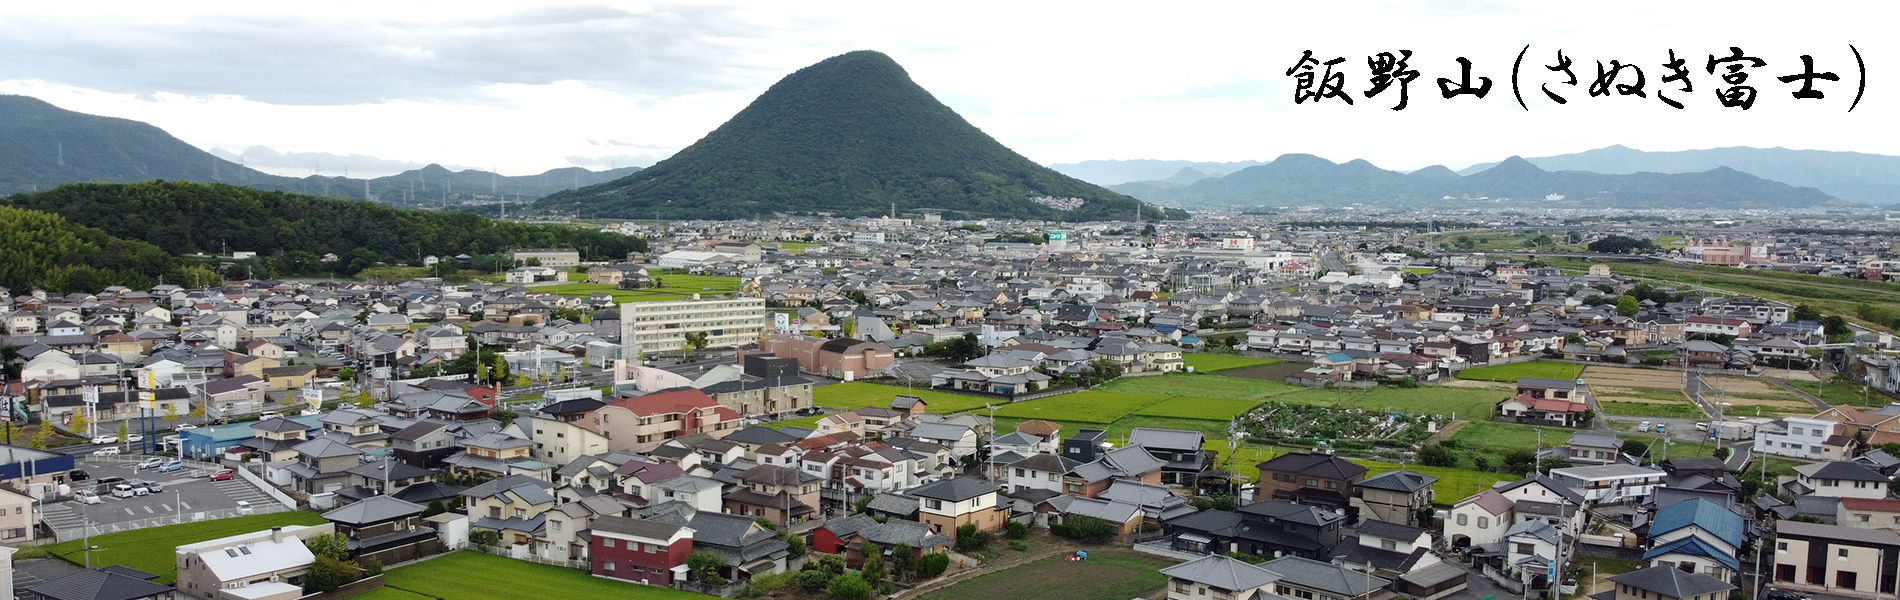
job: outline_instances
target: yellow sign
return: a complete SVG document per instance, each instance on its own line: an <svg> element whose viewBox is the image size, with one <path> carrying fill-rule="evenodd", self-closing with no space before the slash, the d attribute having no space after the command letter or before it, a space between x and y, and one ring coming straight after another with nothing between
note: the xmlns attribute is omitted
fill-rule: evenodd
<svg viewBox="0 0 1900 600"><path fill-rule="evenodd" d="M140 407L143 409L151 409L155 408L155 392L147 391L138 392L138 396L140 403Z"/></svg>

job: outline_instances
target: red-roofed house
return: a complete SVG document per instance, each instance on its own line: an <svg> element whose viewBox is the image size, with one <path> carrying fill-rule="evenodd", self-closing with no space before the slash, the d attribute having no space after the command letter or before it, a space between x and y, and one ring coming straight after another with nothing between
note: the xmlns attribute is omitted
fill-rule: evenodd
<svg viewBox="0 0 1900 600"><path fill-rule="evenodd" d="M1589 407L1584 403L1572 400L1556 398L1537 398L1525 393L1500 402L1497 408L1497 413L1501 418L1521 423L1570 427L1582 426L1582 417Z"/></svg>
<svg viewBox="0 0 1900 600"><path fill-rule="evenodd" d="M718 439L740 428L741 414L720 405L715 399L696 389L682 389L635 397L618 399L591 412L573 423L578 426L601 434L607 438L609 449L642 452L650 451L671 438L702 433Z"/></svg>

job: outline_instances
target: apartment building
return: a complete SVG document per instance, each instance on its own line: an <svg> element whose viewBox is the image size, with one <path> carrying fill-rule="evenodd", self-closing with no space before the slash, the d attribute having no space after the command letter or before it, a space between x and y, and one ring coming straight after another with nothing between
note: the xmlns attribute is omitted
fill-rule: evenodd
<svg viewBox="0 0 1900 600"><path fill-rule="evenodd" d="M758 343L768 323L764 300L760 298L715 299L703 300L696 297L690 300L631 303L623 304L621 310L623 356L632 357L647 353L679 350L686 347L686 334L691 333L705 333L710 348L736 348Z"/></svg>

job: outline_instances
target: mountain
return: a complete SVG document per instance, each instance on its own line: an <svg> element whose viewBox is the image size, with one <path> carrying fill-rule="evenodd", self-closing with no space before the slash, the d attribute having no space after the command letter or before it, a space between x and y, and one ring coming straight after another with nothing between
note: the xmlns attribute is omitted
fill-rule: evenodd
<svg viewBox="0 0 1900 600"><path fill-rule="evenodd" d="M1074 221L1134 218L1139 201L1043 167L1012 151L972 125L911 80L901 66L880 52L857 51L830 58L785 76L728 121L687 148L649 168L616 181L552 195L536 203L538 208L587 216L627 218L751 218L779 213L831 213L844 216L882 215L891 210L939 209L954 217L1042 218ZM1142 210L1152 218L1162 213L1149 206ZM1167 214L1179 218L1186 215L1177 209Z"/></svg>
<svg viewBox="0 0 1900 600"><path fill-rule="evenodd" d="M1185 168L1190 168L1213 177L1223 176L1247 167L1264 164L1258 161L1218 162L1202 162L1179 160L1134 159L1130 160L1093 160L1076 163L1054 164L1049 167L1066 175L1103 186L1110 186L1139 181L1158 181L1168 179Z"/></svg>
<svg viewBox="0 0 1900 600"><path fill-rule="evenodd" d="M33 97L0 94L0 196L48 189L69 182L130 182L156 179L230 184L259 189L349 198L368 198L410 205L437 206L449 204L493 202L504 196L531 200L558 191L614 180L640 170L635 166L600 172L577 168L555 169L542 174L510 177L477 170L453 172L436 165L369 180L331 176L283 177L251 169L195 147L150 124L126 119L89 115L60 108Z"/></svg>
<svg viewBox="0 0 1900 600"><path fill-rule="evenodd" d="M1111 188L1140 198L1191 205L1293 205L1404 204L1430 206L1455 198L1544 202L1554 206L1777 208L1813 207L1836 199L1818 189L1791 186L1724 167L1699 172L1668 174L1661 173L1605 174L1580 171L1548 171L1518 156L1463 177L1439 165L1406 174L1379 168L1361 159L1339 164L1311 155L1289 153L1263 165L1250 167L1223 177L1200 180L1186 186L1164 187L1148 182L1135 182Z"/></svg>
<svg viewBox="0 0 1900 600"><path fill-rule="evenodd" d="M5 201L14 208L53 214L71 223L95 228L115 237L150 243L174 255L248 250L266 258L258 276L331 273L333 266L314 264L318 256L332 253L344 258L339 268L360 260L368 264L337 270L346 276L378 260L409 261L427 255L490 254L523 247L570 247L579 250L584 260L617 260L648 248L645 239L562 225L533 225L494 220L464 212L401 209L377 203L259 190L229 185L170 181L151 181L134 183L68 184L43 192L13 195Z"/></svg>
<svg viewBox="0 0 1900 600"><path fill-rule="evenodd" d="M1628 174L1641 172L1674 173L1700 172L1726 167L1758 177L1795 186L1817 188L1845 201L1878 204L1900 203L1900 157L1865 153L1774 148L1735 147L1663 152L1650 152L1615 145L1579 153L1525 159L1543 169L1588 171L1609 174ZM1497 163L1482 163L1458 172L1467 175L1491 168Z"/></svg>

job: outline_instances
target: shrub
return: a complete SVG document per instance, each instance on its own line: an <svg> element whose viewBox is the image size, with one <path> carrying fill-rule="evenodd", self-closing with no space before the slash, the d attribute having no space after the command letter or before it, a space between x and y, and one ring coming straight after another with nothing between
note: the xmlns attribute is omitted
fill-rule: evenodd
<svg viewBox="0 0 1900 600"><path fill-rule="evenodd" d="M691 580L712 583L712 577L718 576L718 572L721 567L727 564L727 558L721 553L709 550L693 551L687 558L688 574Z"/></svg>
<svg viewBox="0 0 1900 600"><path fill-rule="evenodd" d="M826 572L833 576L841 575L845 572L847 567L846 562L843 556L835 554L823 554L813 561L808 562L807 567Z"/></svg>
<svg viewBox="0 0 1900 600"><path fill-rule="evenodd" d="M1009 545L1010 549L1019 552L1023 552L1028 550L1028 546L1024 541L1018 540L1010 540Z"/></svg>
<svg viewBox="0 0 1900 600"><path fill-rule="evenodd" d="M958 527L955 548L961 552L970 552L983 550L988 547L994 536L991 532L979 530L974 524Z"/></svg>
<svg viewBox="0 0 1900 600"><path fill-rule="evenodd" d="M1082 515L1070 516L1064 523L1054 523L1050 525L1050 530L1053 534L1090 543L1105 543L1112 539L1117 532L1115 525L1102 519Z"/></svg>
<svg viewBox="0 0 1900 600"><path fill-rule="evenodd" d="M793 579L801 589L807 592L819 592L827 589L833 577L829 572L821 569L810 569L797 572Z"/></svg>
<svg viewBox="0 0 1900 600"><path fill-rule="evenodd" d="M1028 536L1031 527L1027 524L1019 521L1011 520L1005 524L1005 537L1011 540L1020 540Z"/></svg>
<svg viewBox="0 0 1900 600"><path fill-rule="evenodd" d="M916 575L918 579L930 579L941 575L947 570L949 563L949 556L944 553L933 553L924 555L917 560Z"/></svg>
<svg viewBox="0 0 1900 600"><path fill-rule="evenodd" d="M370 576L381 575L384 571L384 566L378 557L372 557L368 563L364 567L365 575Z"/></svg>
<svg viewBox="0 0 1900 600"><path fill-rule="evenodd" d="M862 600L869 597L873 590L871 583L855 575L846 575L833 578L829 583L828 590L830 597L841 600Z"/></svg>
<svg viewBox="0 0 1900 600"><path fill-rule="evenodd" d="M748 590L754 594L767 594L775 592L785 587L789 582L794 573L770 573L752 576L748 582Z"/></svg>
<svg viewBox="0 0 1900 600"><path fill-rule="evenodd" d="M914 571L912 547L901 543L892 548L888 569L893 580L900 580L911 575Z"/></svg>
<svg viewBox="0 0 1900 600"><path fill-rule="evenodd" d="M882 581L887 575L886 564L881 554L875 551L868 554L860 570L860 576L868 582L875 583Z"/></svg>

